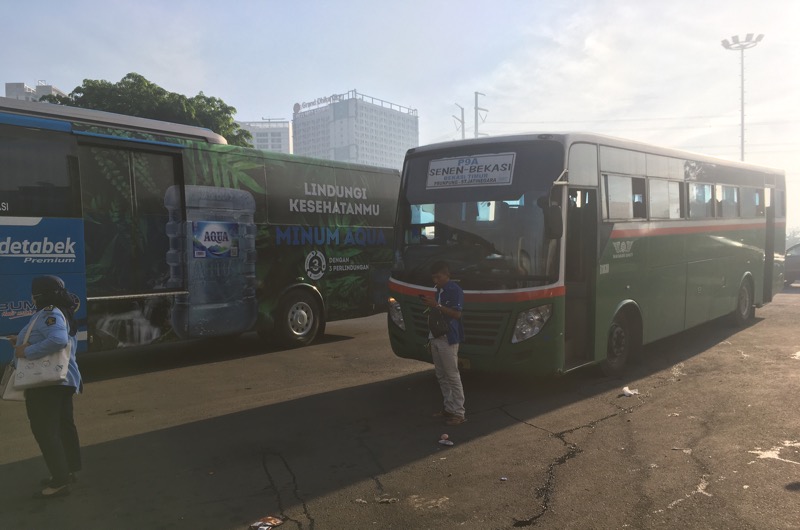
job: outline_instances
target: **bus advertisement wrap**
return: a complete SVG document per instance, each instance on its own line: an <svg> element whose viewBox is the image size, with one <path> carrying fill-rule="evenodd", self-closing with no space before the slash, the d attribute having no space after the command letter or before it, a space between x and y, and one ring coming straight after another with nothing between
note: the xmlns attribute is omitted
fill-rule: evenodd
<svg viewBox="0 0 800 530"><path fill-rule="evenodd" d="M58 274L81 299L82 348L94 351L204 337L229 337L256 330L262 338L292 346L308 344L324 332L325 322L369 315L386 309L389 272L393 262L394 222L400 178L396 170L271 153L227 145L224 138L204 129L125 116L8 100L0 103L0 167L8 168L0 182L0 221L10 229L0 232L0 302L5 312L0 324L3 335L17 333L22 326L18 320L32 309L28 290L33 274ZM5 340L4 356L10 358L10 348Z"/></svg>
<svg viewBox="0 0 800 530"><path fill-rule="evenodd" d="M56 275L62 279L76 303L76 318L79 323L79 352L86 349L85 321L86 317L86 291L84 269L83 221L78 219L60 219L0 217L0 268L4 277L0 284L0 336L17 334L36 310L31 297L31 285L33 278L43 275ZM13 349L8 341L0 341L0 364L6 363L13 358Z"/></svg>

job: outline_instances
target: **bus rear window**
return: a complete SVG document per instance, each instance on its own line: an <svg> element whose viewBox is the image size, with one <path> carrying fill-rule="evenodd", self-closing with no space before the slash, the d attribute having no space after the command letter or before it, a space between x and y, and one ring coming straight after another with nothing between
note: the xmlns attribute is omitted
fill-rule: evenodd
<svg viewBox="0 0 800 530"><path fill-rule="evenodd" d="M0 216L31 217L81 217L80 195L78 185L77 157L75 155L75 147L69 136L58 133L8 126L0 126Z"/></svg>

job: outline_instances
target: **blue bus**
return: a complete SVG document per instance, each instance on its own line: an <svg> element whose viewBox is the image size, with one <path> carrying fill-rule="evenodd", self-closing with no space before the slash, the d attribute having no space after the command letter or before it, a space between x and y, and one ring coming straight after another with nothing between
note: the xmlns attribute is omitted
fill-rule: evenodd
<svg viewBox="0 0 800 530"><path fill-rule="evenodd" d="M363 316L384 310L391 264L399 172L395 170L312 159L231 146L221 136L201 128L83 109L0 98L0 336L17 333L35 309L30 296L31 278L45 274L61 276L76 302L79 325L79 351L103 350L191 338L230 336L249 331L290 346L310 343L322 334L328 321ZM7 341L0 341L0 364L10 360L13 351Z"/></svg>

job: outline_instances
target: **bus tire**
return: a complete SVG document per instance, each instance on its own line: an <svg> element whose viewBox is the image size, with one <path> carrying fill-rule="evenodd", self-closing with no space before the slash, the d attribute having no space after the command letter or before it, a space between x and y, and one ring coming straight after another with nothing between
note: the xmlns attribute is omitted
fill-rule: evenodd
<svg viewBox="0 0 800 530"><path fill-rule="evenodd" d="M637 348L637 338L639 335L634 328L634 320L625 311L621 311L615 315L609 329L607 347L606 358L600 365L601 370L606 376L613 377L618 377L624 373L626 364L628 359L633 356Z"/></svg>
<svg viewBox="0 0 800 530"><path fill-rule="evenodd" d="M316 298L307 292L300 290L294 290L287 293L281 302L277 319L276 318L278 336L283 344L290 347L295 347L310 344L316 339L321 329L324 329L321 322L322 315L319 303Z"/></svg>
<svg viewBox="0 0 800 530"><path fill-rule="evenodd" d="M745 278L741 283L737 295L736 302L736 306L734 310L731 314L731 322L737 327L741 327L745 326L754 318L755 312L753 294L753 288L749 279Z"/></svg>

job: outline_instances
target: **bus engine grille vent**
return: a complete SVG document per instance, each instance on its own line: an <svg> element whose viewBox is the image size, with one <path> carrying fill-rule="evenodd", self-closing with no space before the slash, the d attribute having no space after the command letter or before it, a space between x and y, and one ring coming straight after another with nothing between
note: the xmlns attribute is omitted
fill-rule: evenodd
<svg viewBox="0 0 800 530"><path fill-rule="evenodd" d="M464 344L473 346L486 347L494 346L499 344L508 326L508 314L503 312L478 312L466 310L462 315L465 332L465 339ZM424 306L415 304L412 308L412 319L415 333L422 338L427 338L428 334L427 321L427 315L424 311Z"/></svg>

